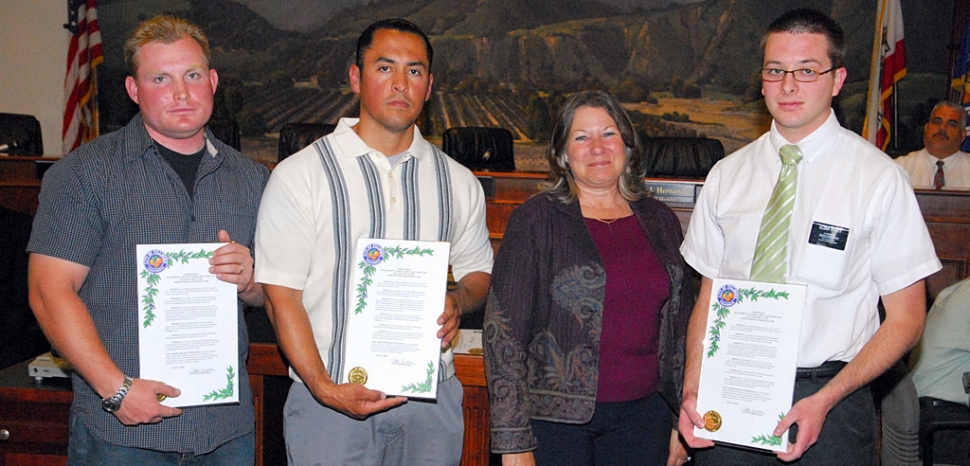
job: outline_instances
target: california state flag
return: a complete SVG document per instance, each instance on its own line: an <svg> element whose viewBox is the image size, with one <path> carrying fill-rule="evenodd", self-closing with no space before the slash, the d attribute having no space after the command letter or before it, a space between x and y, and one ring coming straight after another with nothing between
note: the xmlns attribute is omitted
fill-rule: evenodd
<svg viewBox="0 0 970 466"><path fill-rule="evenodd" d="M863 131L863 136L882 150L886 149L889 143L891 131L890 120L892 113L892 103L891 98L895 83L906 76L905 50L902 13L899 0L878 0L877 15L867 106L867 111Z"/></svg>

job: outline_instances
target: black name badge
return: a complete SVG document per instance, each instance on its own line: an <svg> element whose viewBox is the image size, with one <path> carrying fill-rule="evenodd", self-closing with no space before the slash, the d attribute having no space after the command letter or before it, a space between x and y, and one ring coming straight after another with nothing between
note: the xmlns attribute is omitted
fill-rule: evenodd
<svg viewBox="0 0 970 466"><path fill-rule="evenodd" d="M813 223L808 243L838 250L844 251L846 244L849 232L848 228L816 222Z"/></svg>

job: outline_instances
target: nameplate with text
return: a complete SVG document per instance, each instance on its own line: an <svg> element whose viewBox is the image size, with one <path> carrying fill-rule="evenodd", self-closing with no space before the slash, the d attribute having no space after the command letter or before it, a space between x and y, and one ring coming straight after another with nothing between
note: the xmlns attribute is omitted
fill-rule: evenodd
<svg viewBox="0 0 970 466"><path fill-rule="evenodd" d="M693 207L702 187L702 182L688 181L671 181L649 180L644 180L644 184L648 192L652 194L654 198L673 207Z"/></svg>

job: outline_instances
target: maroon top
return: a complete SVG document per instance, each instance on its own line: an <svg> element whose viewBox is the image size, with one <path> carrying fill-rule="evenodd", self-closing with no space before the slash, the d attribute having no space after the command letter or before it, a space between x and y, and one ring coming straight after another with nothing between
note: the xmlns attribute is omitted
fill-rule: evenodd
<svg viewBox="0 0 970 466"><path fill-rule="evenodd" d="M635 400L657 391L659 383L658 365L660 318L660 311L670 294L669 278L660 260L634 216L628 216L609 224L593 219L585 218L587 227L599 253L606 272L606 282L601 334L597 402L615 402Z"/></svg>

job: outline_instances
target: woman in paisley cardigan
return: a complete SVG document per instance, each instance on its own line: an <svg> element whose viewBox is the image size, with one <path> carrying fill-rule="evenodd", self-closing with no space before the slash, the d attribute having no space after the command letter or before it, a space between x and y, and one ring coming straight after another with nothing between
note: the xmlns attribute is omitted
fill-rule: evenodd
<svg viewBox="0 0 970 466"><path fill-rule="evenodd" d="M695 295L689 273L678 249L683 237L678 219L666 205L647 196L642 184L645 173L639 151L639 140L626 113L615 99L605 92L589 91L576 94L565 103L549 148L550 177L545 190L512 212L495 262L484 324L485 365L491 408L491 450L502 455L503 465L681 465L688 458L675 430L683 375L686 327Z"/></svg>

